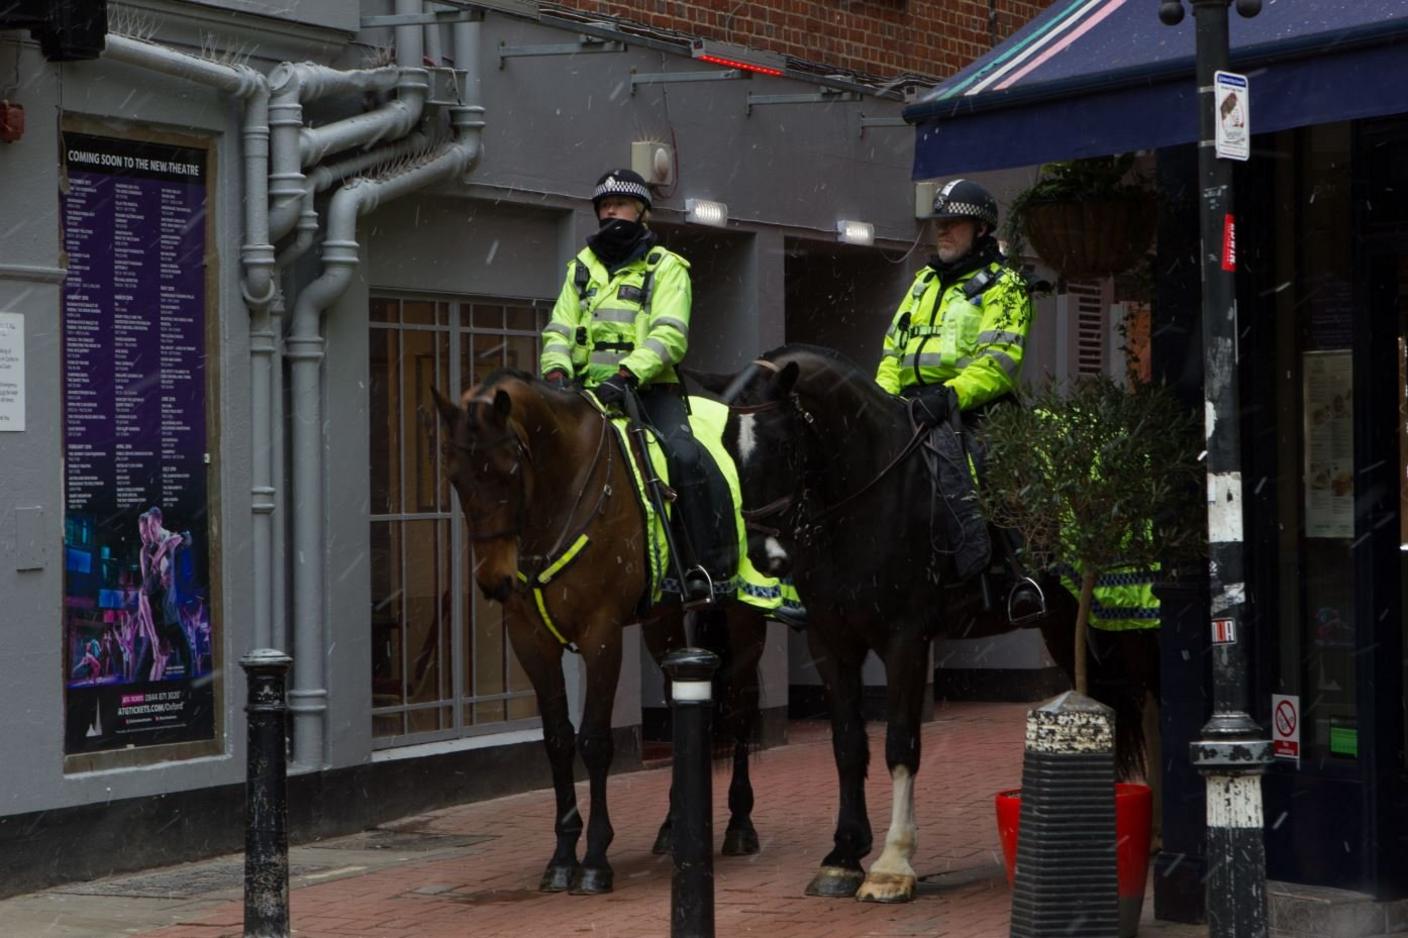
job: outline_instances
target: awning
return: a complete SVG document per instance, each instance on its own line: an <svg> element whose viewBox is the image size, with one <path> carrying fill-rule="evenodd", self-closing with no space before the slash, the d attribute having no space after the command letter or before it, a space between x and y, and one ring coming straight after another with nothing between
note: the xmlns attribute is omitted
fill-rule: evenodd
<svg viewBox="0 0 1408 938"><path fill-rule="evenodd" d="M1194 15L1190 12L1176 28L1160 23L1157 0L1058 0L1016 34L904 110L905 119L918 125L913 177L918 179L1193 142L1198 138L1194 75ZM1249 75L1251 125L1254 133L1408 111L1408 3L1403 0L1267 0L1258 16L1245 20L1230 9L1231 68Z"/></svg>

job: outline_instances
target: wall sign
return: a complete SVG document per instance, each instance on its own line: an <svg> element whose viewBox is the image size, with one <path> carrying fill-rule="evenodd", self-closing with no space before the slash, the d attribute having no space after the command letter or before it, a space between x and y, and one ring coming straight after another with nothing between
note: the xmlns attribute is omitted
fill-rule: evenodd
<svg viewBox="0 0 1408 938"><path fill-rule="evenodd" d="M25 353L24 316L18 313L0 312L0 431L25 431Z"/></svg>
<svg viewBox="0 0 1408 938"><path fill-rule="evenodd" d="M63 633L67 755L214 738L214 626L210 608L206 369L207 150L66 132L62 152L67 171L61 206L68 271L62 294L64 490L64 600Z"/></svg>
<svg viewBox="0 0 1408 938"><path fill-rule="evenodd" d="M1295 695L1272 695L1271 705L1273 754L1275 758L1295 761L1298 766L1300 759L1300 710L1299 697Z"/></svg>

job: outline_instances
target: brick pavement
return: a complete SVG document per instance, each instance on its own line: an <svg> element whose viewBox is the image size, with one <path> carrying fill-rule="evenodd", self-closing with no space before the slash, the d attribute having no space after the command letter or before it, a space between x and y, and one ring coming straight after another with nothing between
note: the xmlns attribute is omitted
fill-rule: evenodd
<svg viewBox="0 0 1408 938"><path fill-rule="evenodd" d="M820 723L792 723L790 744L759 753L752 762L761 853L752 857L715 859L717 935L764 935L770 938L840 938L924 936L938 938L994 938L1008 935L1010 894L1002 874L992 804L993 793L1019 782L1024 716L1027 704L959 704L942 706L924 733L924 753L915 793L920 836L914 865L921 878L917 900L907 905L888 906L806 898L801 892L830 844L837 796L828 730ZM395 867L329 872L327 880L293 890L291 903L294 934L303 938L444 938L590 935L605 938L658 938L669 933L671 861L648 852L665 806L670 770L662 768L612 777L609 790L616 836L610 856L616 871L616 892L600 897L539 894L535 887L552 845L552 798L547 790L450 808L398 822L396 828L443 834L493 836L451 858L412 858ZM241 905L228 903L194 910L178 925L142 933L157 938L225 938L240 935ZM883 726L871 725L872 770L867 793L878 852L889 815L889 784L883 762ZM722 767L714 775L716 837L723 835L727 778ZM1140 934L1169 937L1207 934L1199 928L1150 925Z"/></svg>

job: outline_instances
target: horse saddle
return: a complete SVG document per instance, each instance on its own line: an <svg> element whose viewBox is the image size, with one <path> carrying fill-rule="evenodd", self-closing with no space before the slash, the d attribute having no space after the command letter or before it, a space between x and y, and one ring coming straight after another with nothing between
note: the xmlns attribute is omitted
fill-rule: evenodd
<svg viewBox="0 0 1408 938"><path fill-rule="evenodd" d="M671 452L668 440L659 441L666 452L670 486L677 494L670 522L677 544L692 555L685 558L687 565L701 565L717 587L715 592L733 593L735 587L729 586L739 568L741 542L737 508L727 479L718 461L727 455L711 442L721 438L723 425L715 426L709 402L693 397L690 401L690 426L697 449L696 459L681 459ZM667 576L663 588L668 593L680 592L673 576Z"/></svg>

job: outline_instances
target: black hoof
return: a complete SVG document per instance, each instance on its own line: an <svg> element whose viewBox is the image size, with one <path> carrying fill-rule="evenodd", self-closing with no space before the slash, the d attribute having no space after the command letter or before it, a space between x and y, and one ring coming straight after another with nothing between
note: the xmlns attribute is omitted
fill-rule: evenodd
<svg viewBox="0 0 1408 938"><path fill-rule="evenodd" d="M671 853L673 844L672 831L671 826L667 823L661 826L656 839L652 847L652 854L657 855L667 855Z"/></svg>
<svg viewBox="0 0 1408 938"><path fill-rule="evenodd" d="M575 864L554 864L550 863L545 870L541 879L539 889L544 892L564 892L572 888L573 883L580 871L580 867Z"/></svg>
<svg viewBox="0 0 1408 938"><path fill-rule="evenodd" d="M752 855L758 853L760 848L756 831L751 827L730 828L726 830L721 853L726 856L739 856Z"/></svg>
<svg viewBox="0 0 1408 938"><path fill-rule="evenodd" d="M580 867L578 876L569 892L574 895L592 895L610 893L613 887L613 872L609 867L601 868Z"/></svg>
<svg viewBox="0 0 1408 938"><path fill-rule="evenodd" d="M854 896L864 880L864 872L841 867L827 866L820 869L808 885L805 892L807 896L830 898L850 898Z"/></svg>

